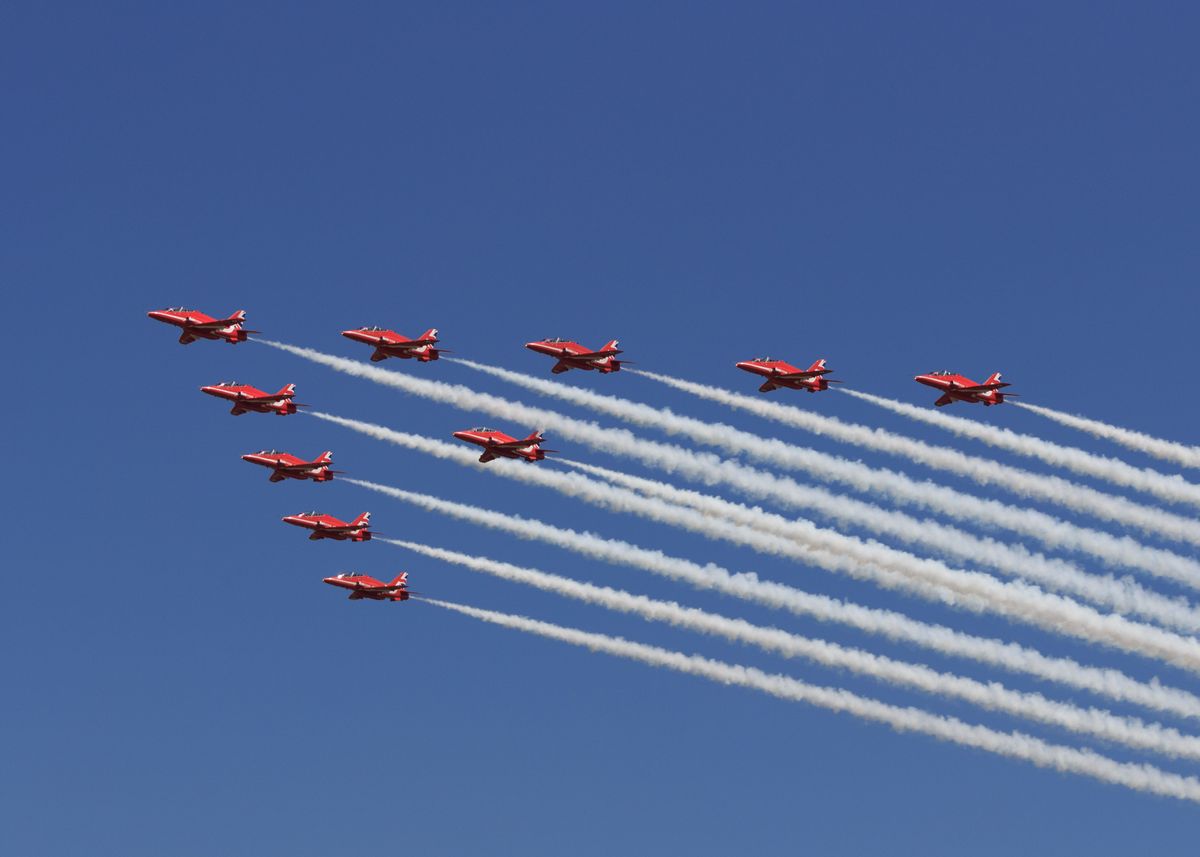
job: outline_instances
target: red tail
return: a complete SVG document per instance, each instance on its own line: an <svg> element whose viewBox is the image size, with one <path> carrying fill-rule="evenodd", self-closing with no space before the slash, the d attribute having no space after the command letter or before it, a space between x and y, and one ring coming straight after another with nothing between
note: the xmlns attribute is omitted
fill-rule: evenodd
<svg viewBox="0 0 1200 857"><path fill-rule="evenodd" d="M296 386L295 384L286 384L274 395L282 397L290 397L294 394Z"/></svg>
<svg viewBox="0 0 1200 857"><path fill-rule="evenodd" d="M436 343L438 340L438 330L435 328L430 328L419 337L419 341L426 341L432 343Z"/></svg>
<svg viewBox="0 0 1200 857"><path fill-rule="evenodd" d="M316 458L314 463L321 464L328 464L332 462L332 451L326 451Z"/></svg>
<svg viewBox="0 0 1200 857"><path fill-rule="evenodd" d="M1001 374L1000 372L995 372L986 379L983 386L1000 385Z"/></svg>
<svg viewBox="0 0 1200 857"><path fill-rule="evenodd" d="M407 572L402 572L388 584L391 587L406 587L408 574Z"/></svg>
<svg viewBox="0 0 1200 857"><path fill-rule="evenodd" d="M808 368L807 372L818 372L825 371L826 361L825 359L818 359Z"/></svg>
<svg viewBox="0 0 1200 857"><path fill-rule="evenodd" d="M370 514L369 512L365 512L353 520L350 525L357 527L365 527L369 525Z"/></svg>

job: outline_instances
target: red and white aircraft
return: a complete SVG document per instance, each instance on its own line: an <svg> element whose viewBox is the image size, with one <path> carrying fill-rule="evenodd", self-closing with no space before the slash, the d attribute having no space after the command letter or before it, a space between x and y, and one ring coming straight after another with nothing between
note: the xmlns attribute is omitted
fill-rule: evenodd
<svg viewBox="0 0 1200 857"><path fill-rule="evenodd" d="M935 406L941 407L959 401L970 403L981 403L987 406L1003 404L1005 398L1016 394L999 392L999 390L1011 385L1000 381L1001 373L997 372L989 376L981 385L964 376L947 371L940 371L915 376L915 381L942 391L943 395L934 402Z"/></svg>
<svg viewBox="0 0 1200 857"><path fill-rule="evenodd" d="M438 340L436 327L429 329L416 339L410 339L392 330L379 327L363 327L358 329L342 331L342 335L355 341L374 346L375 350L369 359L374 363L392 357L407 359L416 359L422 362L436 361L444 350L435 347Z"/></svg>
<svg viewBox="0 0 1200 857"><path fill-rule="evenodd" d="M546 453L554 450L544 450L539 446L545 439L540 431L536 431L524 439L518 440L495 428L478 427L456 432L452 435L457 439L483 447L484 451L478 460L482 463L486 463L499 457L520 458L530 462L544 460Z"/></svg>
<svg viewBox="0 0 1200 857"><path fill-rule="evenodd" d="M200 387L202 392L234 402L230 413L236 416L250 411L262 413L275 413L279 415L296 414L298 405L292 401L295 390L295 384L287 384L275 394L268 393L250 385L235 381L222 381L217 384Z"/></svg>
<svg viewBox="0 0 1200 857"><path fill-rule="evenodd" d="M768 379L759 388L760 392L768 392L780 387L796 389L804 389L811 393L828 389L828 384L840 382L822 377L832 371L826 368L826 362L823 358L815 361L807 370L803 370L785 361L772 357L759 357L751 360L738 362L736 367Z"/></svg>
<svg viewBox="0 0 1200 857"><path fill-rule="evenodd" d="M230 344L246 341L248 333L256 333L260 331L246 330L242 327L246 314L245 310L239 310L226 319L216 319L204 313L182 307L173 307L165 309L147 312L150 318L180 327L182 331L178 341L185 346L198 339L224 340Z"/></svg>
<svg viewBox="0 0 1200 857"><path fill-rule="evenodd" d="M620 371L622 364L631 361L621 361L616 359L616 355L621 354L618 340L611 340L595 352L575 342L559 338L528 342L525 347L538 353L557 358L557 362L551 371L555 374L560 374L571 369L596 370L603 374Z"/></svg>
<svg viewBox="0 0 1200 857"><path fill-rule="evenodd" d="M364 512L351 522L347 523L335 517L316 511L311 511L283 517L284 522L312 530L308 539L317 540L327 538L360 542L369 540L373 537L369 527L370 512Z"/></svg>
<svg viewBox="0 0 1200 857"><path fill-rule="evenodd" d="M402 601L411 598L407 586L407 572L401 573L389 583L385 583L366 574L347 572L324 578L322 582L341 588L350 590L349 600L368 599L386 601Z"/></svg>
<svg viewBox="0 0 1200 857"><path fill-rule="evenodd" d="M332 451L326 451L312 461L306 461L291 454L272 449L241 455L242 460L274 469L268 480L272 482L279 482L289 478L300 480L310 479L316 482L331 481L335 472L329 466L332 462Z"/></svg>

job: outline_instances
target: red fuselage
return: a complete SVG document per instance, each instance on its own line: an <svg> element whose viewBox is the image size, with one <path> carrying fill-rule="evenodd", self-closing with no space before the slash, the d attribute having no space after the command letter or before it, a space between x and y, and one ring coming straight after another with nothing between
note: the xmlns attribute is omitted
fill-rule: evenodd
<svg viewBox="0 0 1200 857"><path fill-rule="evenodd" d="M415 359L421 362L437 361L441 352L436 346L438 329L430 329L416 339L410 339L392 330L378 327L365 327L357 329L342 331L343 336L358 342L373 346L375 350L369 359L373 362L378 362L391 357L406 359Z"/></svg>
<svg viewBox="0 0 1200 857"><path fill-rule="evenodd" d="M593 370L606 374L620 371L623 362L615 358L623 352L617 348L618 340L612 340L597 351L592 351L576 342L559 339L548 339L526 343L526 348L541 354L556 358L557 362L552 369L552 373L560 374L571 369Z"/></svg>
<svg viewBox="0 0 1200 857"><path fill-rule="evenodd" d="M295 388L294 384L285 385L278 393L270 394L255 387L237 382L221 382L214 385L203 386L199 389L204 393L234 402L230 413L236 416L247 412L274 413L282 416L297 413L297 404L292 401Z"/></svg>
<svg viewBox="0 0 1200 857"><path fill-rule="evenodd" d="M545 460L545 452L539 445L544 439L539 431L522 440L516 439L496 429L474 428L456 432L452 435L457 439L483 447L484 451L478 461L486 463L498 457L521 459L530 462Z"/></svg>
<svg viewBox="0 0 1200 857"><path fill-rule="evenodd" d="M401 573L390 583L385 583L368 575L355 573L342 573L331 577L323 578L323 582L336 587L350 590L349 598L353 600L368 599L386 601L398 601L409 600L410 594L407 589L407 573Z"/></svg>
<svg viewBox="0 0 1200 857"><path fill-rule="evenodd" d="M248 333L257 332L244 330L242 326L246 312L240 311L225 319L216 319L204 313L180 307L149 311L147 317L182 328L179 343L186 345L198 339L223 340L231 344L246 341Z"/></svg>
<svg viewBox="0 0 1200 857"><path fill-rule="evenodd" d="M369 513L365 512L353 521L348 523L332 516L318 512L308 512L282 517L283 522L311 530L309 540L318 540L327 538L337 540L347 540L359 542L368 541L373 537L369 529Z"/></svg>
<svg viewBox="0 0 1200 857"><path fill-rule="evenodd" d="M331 452L326 452L312 461L306 461L290 454L272 450L264 450L254 453L241 455L242 460L270 468L274 470L268 480L272 482L279 482L289 478L300 480L310 479L316 482L331 481L334 473L329 466L332 461Z"/></svg>
<svg viewBox="0 0 1200 857"><path fill-rule="evenodd" d="M760 388L760 392L768 392L780 387L816 392L828 389L830 381L823 377L831 371L825 368L825 360L818 360L806 370L795 366L786 361L768 357L738 362L735 367L767 379Z"/></svg>
<svg viewBox="0 0 1200 857"><path fill-rule="evenodd" d="M996 373L981 385L971 379L956 373L944 372L935 372L915 376L914 381L941 391L942 395L933 403L939 408L957 401L969 403L981 403L987 406L998 405L1004 402L1006 394L999 392L1000 388L1011 386L999 381L1000 373Z"/></svg>

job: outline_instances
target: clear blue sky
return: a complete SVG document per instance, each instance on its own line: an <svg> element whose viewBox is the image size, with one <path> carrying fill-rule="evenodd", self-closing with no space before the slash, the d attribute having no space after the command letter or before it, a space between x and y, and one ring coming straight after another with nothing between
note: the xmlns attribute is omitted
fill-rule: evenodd
<svg viewBox="0 0 1200 857"><path fill-rule="evenodd" d="M550 367L520 343L557 334L596 344L618 336L638 365L753 392L756 382L731 364L766 350L804 363L823 355L848 384L917 403L935 397L911 376L945 366L978 377L999 369L1031 400L1195 443L1200 173L1198 13L1192 4L1034 3L663 4L234 4L30 4L8 7L0 37L1 279L7 299L6 594L0 605L0 852L15 855L615 854L620 853L1195 854L1198 809L507 631L416 604L351 604L319 578L337 570L410 571L414 587L433 595L712 655L1064 741L1057 732L568 603L375 544L313 544L278 518L312 506L347 517L369 508L381 532L616 585L915 659L924 653L804 622L421 513L339 482L273 484L237 456L267 445L313 455L328 447L351 474L541 518L1109 665L1196 689L1195 677L999 621L961 614L423 459L302 417L231 416L197 387L231 376L274 390L287 381L321 409L442 437L483 419L345 378L255 345L178 344L146 310L181 303L219 314L246 307L253 327L294 343L365 357L337 331L362 324L441 330L448 349L538 374ZM897 465L654 388L631 374L563 378L879 464ZM778 394L809 409L950 442L846 397ZM1114 451L1012 407L958 412L1110 453ZM447 363L390 368L518 394ZM585 460L613 461L556 436L550 445ZM974 676L998 677L967 663L930 661Z"/></svg>

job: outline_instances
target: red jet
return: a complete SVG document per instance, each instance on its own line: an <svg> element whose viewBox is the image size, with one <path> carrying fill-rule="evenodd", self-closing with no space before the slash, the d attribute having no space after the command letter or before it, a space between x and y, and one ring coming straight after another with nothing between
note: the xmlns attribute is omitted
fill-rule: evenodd
<svg viewBox="0 0 1200 857"><path fill-rule="evenodd" d="M230 413L236 416L250 411L262 413L275 413L279 415L296 414L298 405L292 401L296 384L287 384L275 394L269 394L250 385L235 381L222 381L217 384L200 387L202 392L235 402Z"/></svg>
<svg viewBox="0 0 1200 857"><path fill-rule="evenodd" d="M273 472L269 478L270 482L279 482L289 478L300 480L310 479L315 482L332 481L334 472L329 466L332 462L332 453L328 450L312 461L306 461L290 454L273 449L242 455L241 460L271 468Z"/></svg>
<svg viewBox="0 0 1200 857"><path fill-rule="evenodd" d="M147 312L150 318L180 327L182 331L178 341L184 346L198 339L224 340L230 344L246 341L248 333L256 333L260 331L246 330L242 327L246 314L245 310L239 310L226 319L215 319L204 313L181 306Z"/></svg>
<svg viewBox="0 0 1200 857"><path fill-rule="evenodd" d="M498 457L520 458L530 462L544 460L546 453L554 450L544 450L539 446L545 439L540 431L536 431L523 440L518 440L496 429L480 427L454 432L453 437L483 447L484 451L478 460L482 463L487 463Z"/></svg>
<svg viewBox="0 0 1200 857"><path fill-rule="evenodd" d="M368 599L386 601L402 601L411 598L407 586L407 572L401 573L390 583L385 583L365 574L349 572L325 578L322 582L341 588L350 590L349 600Z"/></svg>
<svg viewBox="0 0 1200 857"><path fill-rule="evenodd" d="M308 539L317 540L328 538L339 540L349 540L358 542L369 541L372 537L369 527L370 512L365 512L348 523L329 515L313 511L282 517L284 522L312 530Z"/></svg>
<svg viewBox="0 0 1200 857"><path fill-rule="evenodd" d="M443 350L435 347L438 340L436 327L429 329L416 339L410 339L392 330L379 327L364 327L341 332L343 336L358 342L374 346L375 350L369 359L373 362L378 362L391 357L410 359L414 358L422 362L436 361Z"/></svg>
<svg viewBox="0 0 1200 857"><path fill-rule="evenodd" d="M785 361L770 357L761 357L736 363L736 367L768 379L758 389L765 394L779 387L785 387L795 389L804 389L811 393L828 389L829 383L841 383L822 377L833 370L825 369L826 362L823 358L815 361L807 370L803 370Z"/></svg>
<svg viewBox="0 0 1200 857"><path fill-rule="evenodd" d="M603 374L607 374L619 371L622 364L631 361L618 361L615 356L622 353L618 348L618 340L610 341L596 351L591 351L575 342L558 338L529 342L525 347L538 353L556 357L558 361L551 371L555 374L560 374L571 369L596 370Z"/></svg>
<svg viewBox="0 0 1200 857"><path fill-rule="evenodd" d="M1006 397L1017 395L1010 393L1000 393L999 390L1011 385L1000 381L1001 373L997 372L988 377L983 384L978 384L965 376L947 371L941 371L915 376L915 381L942 391L943 395L934 402L935 406L942 407L957 401L972 403L981 403L987 406L1002 404Z"/></svg>

